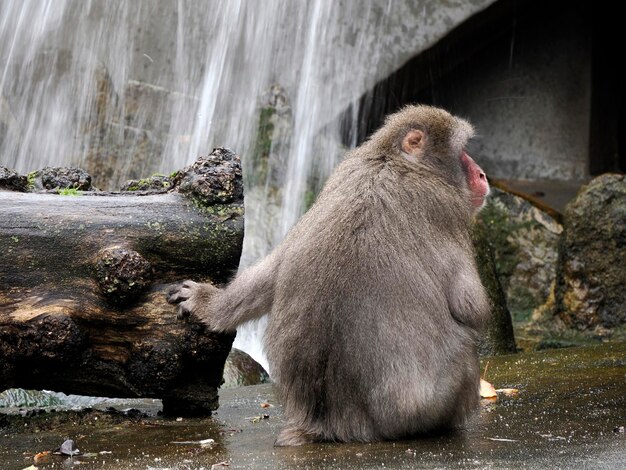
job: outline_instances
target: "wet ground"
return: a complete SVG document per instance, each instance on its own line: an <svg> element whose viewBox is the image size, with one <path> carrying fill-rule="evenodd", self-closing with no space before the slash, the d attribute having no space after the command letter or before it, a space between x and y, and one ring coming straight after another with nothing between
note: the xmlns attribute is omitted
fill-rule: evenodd
<svg viewBox="0 0 626 470"><path fill-rule="evenodd" d="M626 435L620 427L626 425L626 344L616 343L589 347L542 351L488 359L486 378L498 388L519 388L517 396L499 396L498 401L483 401L482 408L468 428L453 435L375 444L324 444L293 448L273 448L272 444L282 423L281 408L275 403L271 384L223 390L220 397L221 407L214 420L145 418L98 412L45 413L34 417L0 417L0 469L23 469L32 464L35 453L58 447L67 438L73 438L84 455L70 459L59 456L48 456L48 463L38 464L39 468L171 469L230 468L244 469L317 468L355 469L404 468L442 469L447 468L613 469L626 468ZM154 414L158 409L153 405L143 410Z"/></svg>

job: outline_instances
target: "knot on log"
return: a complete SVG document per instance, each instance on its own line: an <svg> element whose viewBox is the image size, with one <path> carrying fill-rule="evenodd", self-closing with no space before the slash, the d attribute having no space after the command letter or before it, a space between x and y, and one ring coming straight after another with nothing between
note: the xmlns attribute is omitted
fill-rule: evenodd
<svg viewBox="0 0 626 470"><path fill-rule="evenodd" d="M120 247L110 247L100 251L95 269L97 283L103 296L113 304L123 304L137 297L150 285L152 278L152 268L149 262L135 251Z"/></svg>
<svg viewBox="0 0 626 470"><path fill-rule="evenodd" d="M240 157L230 150L225 148L216 148L210 155L198 158L193 164L180 171L175 178L174 184L178 186L178 191L191 197L203 206L228 203L243 198L243 184Z"/></svg>

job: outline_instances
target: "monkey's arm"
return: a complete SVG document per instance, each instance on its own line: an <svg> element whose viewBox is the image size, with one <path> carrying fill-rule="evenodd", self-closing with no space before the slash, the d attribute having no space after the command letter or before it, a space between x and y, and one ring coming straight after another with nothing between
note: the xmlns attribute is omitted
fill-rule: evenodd
<svg viewBox="0 0 626 470"><path fill-rule="evenodd" d="M478 274L473 266L468 266L459 270L453 277L448 294L448 303L451 314L456 321L476 330L480 330L486 321L490 312L490 306L489 301L481 282Z"/></svg>
<svg viewBox="0 0 626 470"><path fill-rule="evenodd" d="M188 280L170 290L167 299L169 303L178 304L178 317L183 318L192 314L196 316L214 331L234 331L238 325L270 312L274 297L274 287L277 264L277 255L272 253L256 265L250 267L241 273L225 288L219 289L210 284L198 283Z"/></svg>

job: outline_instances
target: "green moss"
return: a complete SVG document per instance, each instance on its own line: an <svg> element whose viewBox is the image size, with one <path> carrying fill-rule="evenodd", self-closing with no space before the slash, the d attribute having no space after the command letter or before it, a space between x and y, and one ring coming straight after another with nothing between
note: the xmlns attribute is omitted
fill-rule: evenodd
<svg viewBox="0 0 626 470"><path fill-rule="evenodd" d="M151 178L144 178L139 180L134 184L130 187L135 189L128 189L131 191L135 191L139 190L144 189L149 186L151 182Z"/></svg>
<svg viewBox="0 0 626 470"><path fill-rule="evenodd" d="M224 218L228 218L245 214L243 205L227 204L207 204L200 198L198 198L190 194L188 197L194 207L202 213L206 215L216 216Z"/></svg>
<svg viewBox="0 0 626 470"><path fill-rule="evenodd" d="M164 223L157 221L148 221L146 224L148 228L157 232L158 233L163 233L166 227Z"/></svg>
<svg viewBox="0 0 626 470"><path fill-rule="evenodd" d="M528 321L532 312L537 306L539 302L538 299L533 296L525 286L521 285L512 285L509 289L508 295L509 307L513 315L514 321Z"/></svg>
<svg viewBox="0 0 626 470"><path fill-rule="evenodd" d="M493 203L488 203L478 216L484 223L489 235L489 243L493 247L496 267L496 269L504 290L506 291L509 285L509 280L518 262L519 256L519 248L512 243L509 238L513 232L529 224L527 223L515 223L510 220L508 212L504 209Z"/></svg>
<svg viewBox="0 0 626 470"><path fill-rule="evenodd" d="M143 191L152 189L156 189L155 186L159 186L154 183L159 183L162 188L169 188L171 185L171 183L163 178L167 178L169 177L158 173L156 173L149 177L133 181L129 186L123 190L131 192L136 191Z"/></svg>
<svg viewBox="0 0 626 470"><path fill-rule="evenodd" d="M179 173L179 170L177 170L173 172L169 175L170 180L171 179L173 179L177 177Z"/></svg>
<svg viewBox="0 0 626 470"><path fill-rule="evenodd" d="M274 131L274 126L272 119L276 112L274 108L270 107L266 107L261 109L259 117L259 121L257 134L251 157L251 170L246 177L245 185L249 187L260 185L265 183L268 175L269 159Z"/></svg>
<svg viewBox="0 0 626 470"><path fill-rule="evenodd" d="M307 190L304 195L304 203L305 211L308 211L312 206L315 202L317 195L314 191L310 190Z"/></svg>

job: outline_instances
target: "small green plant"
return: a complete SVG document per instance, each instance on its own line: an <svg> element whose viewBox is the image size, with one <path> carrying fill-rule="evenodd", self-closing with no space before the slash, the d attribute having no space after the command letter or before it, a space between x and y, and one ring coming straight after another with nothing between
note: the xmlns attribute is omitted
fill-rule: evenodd
<svg viewBox="0 0 626 470"><path fill-rule="evenodd" d="M82 191L80 191L75 188L63 188L58 190L58 194L64 196L77 196L81 195Z"/></svg>
<svg viewBox="0 0 626 470"><path fill-rule="evenodd" d="M38 174L37 170L32 172L28 173L27 178L28 186L28 190L32 191L33 190L35 189L35 182Z"/></svg>

